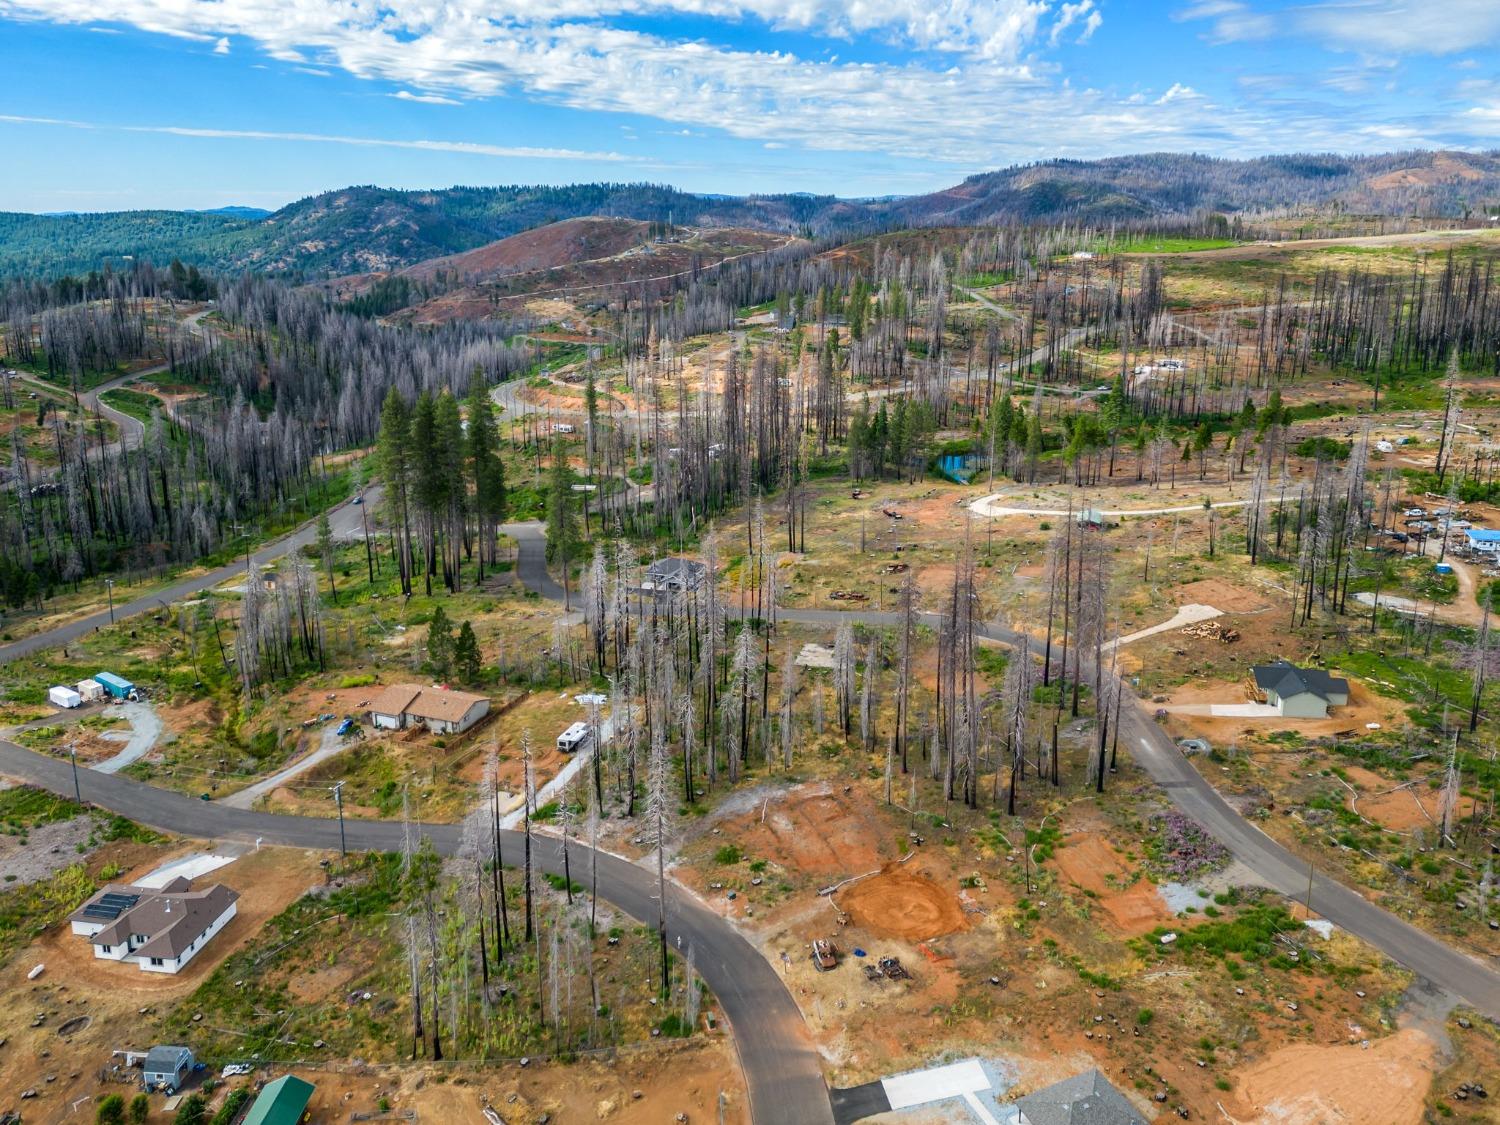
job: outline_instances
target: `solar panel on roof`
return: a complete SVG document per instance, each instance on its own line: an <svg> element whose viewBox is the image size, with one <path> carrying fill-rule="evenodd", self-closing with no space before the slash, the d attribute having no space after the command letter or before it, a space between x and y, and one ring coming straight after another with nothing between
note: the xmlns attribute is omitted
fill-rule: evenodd
<svg viewBox="0 0 1500 1125"><path fill-rule="evenodd" d="M83 914L88 917L114 920L118 918L122 913L136 905L140 898L138 895L115 892L107 892L84 908Z"/></svg>

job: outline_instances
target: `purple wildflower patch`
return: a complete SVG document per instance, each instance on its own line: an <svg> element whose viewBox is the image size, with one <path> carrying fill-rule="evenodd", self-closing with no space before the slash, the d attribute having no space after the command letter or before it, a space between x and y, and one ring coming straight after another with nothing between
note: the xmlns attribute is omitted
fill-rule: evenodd
<svg viewBox="0 0 1500 1125"><path fill-rule="evenodd" d="M1175 811L1152 818L1151 827L1157 835L1154 844L1155 858L1162 874L1173 881L1184 882L1223 866L1229 859L1229 850L1206 832L1203 825Z"/></svg>

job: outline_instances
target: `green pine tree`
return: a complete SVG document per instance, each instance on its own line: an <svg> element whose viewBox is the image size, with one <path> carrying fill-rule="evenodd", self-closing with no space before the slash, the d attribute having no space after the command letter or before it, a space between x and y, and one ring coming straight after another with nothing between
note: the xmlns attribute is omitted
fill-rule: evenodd
<svg viewBox="0 0 1500 1125"><path fill-rule="evenodd" d="M384 503L387 517L393 527L399 529L398 566L403 594L409 597L412 592L412 560L411 537L412 507L410 491L412 474L411 459L410 412L404 399L393 387L387 395L382 408L381 425L376 450L376 461L385 486Z"/></svg>
<svg viewBox="0 0 1500 1125"><path fill-rule="evenodd" d="M435 608L429 626L427 641L427 662L433 673L440 678L445 678L452 672L455 656L455 640L450 622L443 608L440 604Z"/></svg>
<svg viewBox="0 0 1500 1125"><path fill-rule="evenodd" d="M469 621L465 619L453 644L453 663L458 679L467 684L477 683L480 677L482 668L482 658L475 634Z"/></svg>
<svg viewBox="0 0 1500 1125"><path fill-rule="evenodd" d="M572 561L576 558L581 540L578 514L574 503L573 476L568 460L564 443L560 437L554 441L547 493L546 512L546 559L549 564L559 566L562 572L566 605L568 602L568 585Z"/></svg>

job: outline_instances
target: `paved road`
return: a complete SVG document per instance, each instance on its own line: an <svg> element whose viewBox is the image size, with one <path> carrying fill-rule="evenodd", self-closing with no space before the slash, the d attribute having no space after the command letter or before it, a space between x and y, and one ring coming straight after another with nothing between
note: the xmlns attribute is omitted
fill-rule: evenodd
<svg viewBox="0 0 1500 1125"><path fill-rule="evenodd" d="M724 919L680 889L668 895L668 941L685 956L691 951L696 968L716 995L733 1029L734 1041L746 1076L753 1118L764 1125L832 1125L833 1115L820 1061L796 1004L772 965ZM84 800L161 830L212 840L233 840L329 850L340 847L337 820L260 813L213 804L120 777L81 770L78 775ZM636 919L649 922L658 916L655 870L601 851L598 864L600 896ZM37 754L0 739L0 773L67 796L73 795L73 778L68 763ZM398 851L404 829L399 823L349 819L344 823L349 848L359 851ZM564 870L561 841L537 836L533 852L542 871L560 876ZM420 825L442 854L454 854L460 841L456 825ZM524 839L519 832L502 832L502 853L507 864L520 864ZM587 848L571 845L575 878Z"/></svg>
<svg viewBox="0 0 1500 1125"><path fill-rule="evenodd" d="M1295 900L1303 900L1308 892L1310 866L1242 817L1187 760L1163 729L1147 716L1127 687L1126 706L1122 708L1122 745L1183 812L1201 823L1269 886ZM1493 957L1485 961L1454 949L1370 901L1329 875L1313 872L1311 898L1314 912L1369 943L1387 956L1495 1019L1500 1017L1500 970ZM900 617L893 613L779 609L780 620L835 625L854 616L869 624L896 626ZM983 636L1014 647L1019 644L1023 634L992 622L978 628ZM925 623L935 626L941 622L937 614L922 614ZM1040 649L1041 641L1031 638L1032 651Z"/></svg>
<svg viewBox="0 0 1500 1125"><path fill-rule="evenodd" d="M724 919L683 891L669 896L668 939L685 954L691 949L697 968L718 999L731 1026L748 1089L753 1119L765 1125L832 1125L834 1118L820 1059L795 1001L766 959ZM261 813L205 802L128 779L80 770L78 776L83 799L147 825L183 835L325 849L339 847L336 820ZM599 853L600 896L633 917L648 923L657 916L655 872L603 852ZM0 739L0 773L72 797L73 773L68 764ZM505 525L518 544L517 575L524 584L549 600L562 601L563 590L547 573L543 525L533 522ZM242 561L115 608L117 618L145 612L224 582L242 572ZM109 622L106 612L0 648L0 663L69 641ZM402 846L400 824L349 819L345 826L350 849L396 851ZM312 540L316 527L308 525L251 555L257 563L271 561ZM422 826L442 852L451 853L459 842L455 825ZM542 839L538 859L544 871L563 873L560 843ZM335 511L335 532L360 528L360 509L349 502ZM502 846L508 861L519 858L520 836L508 831ZM586 849L573 845L575 863ZM379 490L368 492L372 504Z"/></svg>
<svg viewBox="0 0 1500 1125"><path fill-rule="evenodd" d="M97 410L102 416L116 424L120 434L119 440L91 448L87 455L96 461L123 449L127 451L138 449L144 440L145 424L141 419L117 409L102 401L101 396L110 391L124 387L141 379L168 371L172 365L165 363L125 374L80 393L77 398L83 411L90 413ZM31 385L40 390L56 394L63 392L62 388L22 372L16 377L18 382ZM199 321L212 309L204 309L184 319L181 326L190 333L201 337L206 334ZM37 474L45 480L56 475L56 469Z"/></svg>
<svg viewBox="0 0 1500 1125"><path fill-rule="evenodd" d="M151 593L115 605L113 616L116 621L155 610L223 583L243 574L246 561L241 557L234 562L205 573L181 579ZM111 615L107 609L0 647L0 665L51 648L67 644L110 623ZM316 540L316 521L309 521L288 535L265 545L251 553L251 559L257 565L271 563ZM351 500L331 510L330 520L335 536L358 535L361 528L361 508ZM367 493L373 499L379 491L372 488Z"/></svg>

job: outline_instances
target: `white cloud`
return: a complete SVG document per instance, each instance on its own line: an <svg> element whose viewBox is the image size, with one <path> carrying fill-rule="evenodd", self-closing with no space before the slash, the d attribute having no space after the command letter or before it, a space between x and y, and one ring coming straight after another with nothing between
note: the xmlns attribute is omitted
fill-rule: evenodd
<svg viewBox="0 0 1500 1125"><path fill-rule="evenodd" d="M1500 3L1495 0L1326 0L1272 14L1258 11L1240 0L1201 0L1174 14L1175 19L1209 21L1209 41L1219 43L1264 39L1278 34L1315 41L1326 47L1369 55L1449 54L1500 41Z"/></svg>
<svg viewBox="0 0 1500 1125"><path fill-rule="evenodd" d="M220 37L216 43L214 48L213 53L219 55L228 55L230 52L230 40L226 37Z"/></svg>
<svg viewBox="0 0 1500 1125"><path fill-rule="evenodd" d="M1207 21L1212 25L1205 37L1212 43L1221 44L1269 38L1275 31L1275 23L1271 16L1256 12L1237 0L1203 0L1173 14L1173 18L1180 21Z"/></svg>
<svg viewBox="0 0 1500 1125"><path fill-rule="evenodd" d="M410 140L310 133L227 129L161 125L113 125L74 120L0 114L0 123L39 125L85 130L167 135L181 137L312 143L466 154L514 159L554 159L584 161L624 162L631 159L619 153L516 146L503 146L478 142L422 139Z"/></svg>
<svg viewBox="0 0 1500 1125"><path fill-rule="evenodd" d="M388 95L396 99L415 103L452 106L463 104L459 100L441 95L426 93L417 93L404 89Z"/></svg>
<svg viewBox="0 0 1500 1125"><path fill-rule="evenodd" d="M1170 102L1181 100L1189 100L1201 98L1200 94L1191 87L1179 83L1175 83L1156 101L1156 105L1164 105Z"/></svg>
<svg viewBox="0 0 1500 1125"><path fill-rule="evenodd" d="M403 101L474 100L505 96L577 110L652 118L667 127L712 128L737 138L810 150L874 152L965 168L1054 156L1093 156L1105 151L1169 149L1240 155L1279 149L1348 149L1359 137L1312 100L1293 107L1219 104L1166 77L1157 89L1096 90L1064 78L1043 55L1054 34L1085 40L1100 26L1099 0L383 0L380 5L334 0L0 0L0 17L84 24L107 21L189 39L249 41L271 59L386 84ZM609 17L646 14L745 20L836 38L875 37L914 50L903 62L836 61L779 50L740 49L612 25ZM1210 21L1210 37L1249 38L1269 33L1268 20L1237 0L1205 0L1177 13L1177 18ZM450 151L600 159L625 157L442 142L394 142L304 134L241 134L346 144L447 145Z"/></svg>
<svg viewBox="0 0 1500 1125"><path fill-rule="evenodd" d="M1078 2L1064 2L1059 9L1057 17L1051 28L1048 41L1052 46L1056 46L1065 32L1081 19L1087 17L1087 21L1079 41L1087 40L1097 27L1097 21L1102 19L1094 8L1094 0L1078 0Z"/></svg>
<svg viewBox="0 0 1500 1125"><path fill-rule="evenodd" d="M1300 30L1338 48L1368 53L1387 52L1398 54L1449 54L1500 41L1500 3L1490 0L1345 0L1341 2L1317 4L1294 12L1294 22Z"/></svg>

